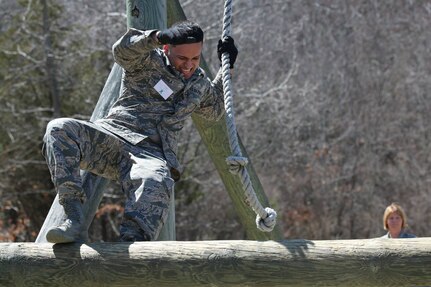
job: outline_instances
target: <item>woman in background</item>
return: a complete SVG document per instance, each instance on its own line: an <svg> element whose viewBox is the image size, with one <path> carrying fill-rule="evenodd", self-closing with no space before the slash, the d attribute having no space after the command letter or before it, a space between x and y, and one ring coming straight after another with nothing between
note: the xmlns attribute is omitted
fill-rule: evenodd
<svg viewBox="0 0 431 287"><path fill-rule="evenodd" d="M406 233L405 230L407 226L407 219L404 211L401 206L395 203L393 203L387 207L384 213L383 218L383 225L384 229L388 231L386 235L382 236L382 238L413 238L417 237L413 234Z"/></svg>

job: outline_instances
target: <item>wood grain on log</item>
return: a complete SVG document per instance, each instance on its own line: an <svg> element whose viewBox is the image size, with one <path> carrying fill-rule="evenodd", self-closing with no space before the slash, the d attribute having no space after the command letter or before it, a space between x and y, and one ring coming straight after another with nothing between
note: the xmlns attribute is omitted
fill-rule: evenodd
<svg viewBox="0 0 431 287"><path fill-rule="evenodd" d="M125 243L62 244L54 245L47 243L0 243L0 286L202 286L360 286L431 286L431 238L399 239L378 239L317 241L303 240L266 241L212 241L180 242L172 241Z"/></svg>

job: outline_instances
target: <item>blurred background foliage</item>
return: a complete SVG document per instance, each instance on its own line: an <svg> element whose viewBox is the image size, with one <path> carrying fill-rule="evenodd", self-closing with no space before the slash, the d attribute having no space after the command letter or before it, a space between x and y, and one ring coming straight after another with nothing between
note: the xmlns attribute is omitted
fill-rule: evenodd
<svg viewBox="0 0 431 287"><path fill-rule="evenodd" d="M279 214L279 222L286 238L329 239L378 237L383 234L381 218L385 207L395 200L406 209L411 231L419 236L428 236L431 219L431 151L430 146L431 98L431 7L428 1L337 1L238 0L234 2L233 35L239 50L234 79L237 128L267 194ZM34 241L48 211L55 194L42 153L42 139L47 122L55 117L69 117L89 119L113 64L111 46L126 30L125 5L124 1L4 0L0 2L0 120L0 241ZM180 156L186 168L183 180L176 185L176 220L178 240L244 239L244 231L237 221L233 207L197 133L190 120L185 126L180 144ZM221 33L223 5L215 0L181 0L182 5L188 18L201 24L205 32L204 55L214 73L219 65L215 48ZM108 187L90 230L91 241L117 241L124 199L117 184L113 183Z"/></svg>

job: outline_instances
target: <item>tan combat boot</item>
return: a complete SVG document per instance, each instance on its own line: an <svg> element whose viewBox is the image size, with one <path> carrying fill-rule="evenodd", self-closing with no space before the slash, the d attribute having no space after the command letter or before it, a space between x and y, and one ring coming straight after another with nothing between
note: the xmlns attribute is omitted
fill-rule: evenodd
<svg viewBox="0 0 431 287"><path fill-rule="evenodd" d="M63 223L48 230L46 237L47 241L53 243L60 243L79 242L83 240L80 238L81 226L84 222L84 217L82 209L82 205L80 200L76 198L67 198L69 199L64 199L61 205L63 206L65 213L65 219Z"/></svg>

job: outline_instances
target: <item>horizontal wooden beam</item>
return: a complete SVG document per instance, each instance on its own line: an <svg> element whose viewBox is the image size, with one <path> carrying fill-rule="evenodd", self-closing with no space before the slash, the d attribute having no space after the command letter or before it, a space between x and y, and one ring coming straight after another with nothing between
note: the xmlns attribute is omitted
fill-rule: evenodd
<svg viewBox="0 0 431 287"><path fill-rule="evenodd" d="M122 243L63 244L54 245L47 243L0 243L0 286L204 286L301 286L308 285L331 286L431 286L431 238L399 239L382 239L317 241L301 240L267 241L206 241L184 242L177 241Z"/></svg>

